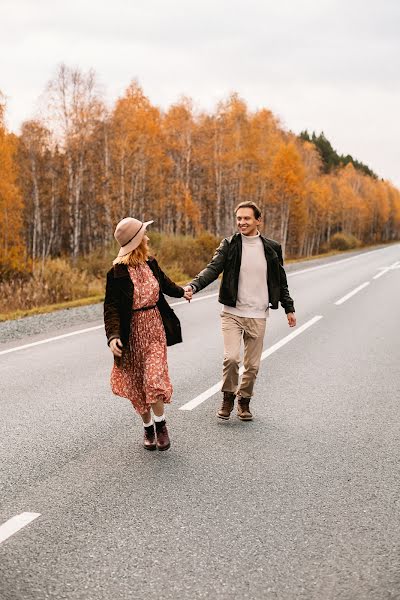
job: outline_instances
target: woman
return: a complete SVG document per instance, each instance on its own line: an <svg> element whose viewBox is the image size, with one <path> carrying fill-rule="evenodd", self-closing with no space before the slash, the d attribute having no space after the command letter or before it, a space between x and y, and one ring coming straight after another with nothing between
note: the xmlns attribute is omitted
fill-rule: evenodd
<svg viewBox="0 0 400 600"><path fill-rule="evenodd" d="M128 217L118 223L114 235L120 246L120 250L107 277L106 292L104 304L104 317L107 340L114 357L114 364L111 375L111 387L114 394L129 399L143 420L144 430L144 449L165 451L171 446L164 414L164 404L170 404L173 390L169 377L167 361L167 344L171 345L182 341L179 321L174 312L165 299L163 293L176 297L184 297L189 301L191 294L171 281L163 272L154 258L149 258L146 229L153 221L144 222ZM153 421L152 412L154 416L155 428Z"/></svg>

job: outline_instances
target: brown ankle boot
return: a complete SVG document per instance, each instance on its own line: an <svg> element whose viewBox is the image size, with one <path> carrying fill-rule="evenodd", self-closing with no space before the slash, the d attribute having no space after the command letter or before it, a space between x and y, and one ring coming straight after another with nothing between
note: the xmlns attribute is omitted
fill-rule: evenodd
<svg viewBox="0 0 400 600"><path fill-rule="evenodd" d="M219 418L227 420L229 418L234 406L235 394L230 392L223 392L223 398L221 408L218 410L217 415Z"/></svg>
<svg viewBox="0 0 400 600"><path fill-rule="evenodd" d="M150 450L151 451L156 449L156 442L154 425L151 425L147 427L144 427L144 435L143 446L146 450Z"/></svg>
<svg viewBox="0 0 400 600"><path fill-rule="evenodd" d="M163 451L170 449L170 441L168 431L165 420L155 423L156 431L157 442L157 446L158 450Z"/></svg>
<svg viewBox="0 0 400 600"><path fill-rule="evenodd" d="M253 419L253 416L249 408L250 398L243 398L240 396L238 396L238 400L237 413L240 420L245 421L249 421Z"/></svg>

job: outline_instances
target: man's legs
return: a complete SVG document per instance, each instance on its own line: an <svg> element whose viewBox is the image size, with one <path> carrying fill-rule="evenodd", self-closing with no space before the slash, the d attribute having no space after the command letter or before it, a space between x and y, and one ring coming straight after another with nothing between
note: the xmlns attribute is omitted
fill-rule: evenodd
<svg viewBox="0 0 400 600"><path fill-rule="evenodd" d="M243 334L243 328L241 325L240 319L235 316L228 313L222 313L221 317L221 321L224 344L223 377L222 389L223 393L223 400L222 405L217 414L221 419L228 419L233 408L236 391L238 387L239 379L240 345Z"/></svg>
<svg viewBox="0 0 400 600"><path fill-rule="evenodd" d="M239 381L240 347L243 334L243 327L241 324L241 319L229 313L221 313L222 320L221 321L224 344L223 376L222 391L236 394Z"/></svg>
<svg viewBox="0 0 400 600"><path fill-rule="evenodd" d="M249 409L249 401L253 393L254 384L258 373L263 346L264 337L266 326L266 319L244 319L244 366L244 371L239 388L237 392L238 398L238 411L239 417L243 420L251 420L252 416Z"/></svg>

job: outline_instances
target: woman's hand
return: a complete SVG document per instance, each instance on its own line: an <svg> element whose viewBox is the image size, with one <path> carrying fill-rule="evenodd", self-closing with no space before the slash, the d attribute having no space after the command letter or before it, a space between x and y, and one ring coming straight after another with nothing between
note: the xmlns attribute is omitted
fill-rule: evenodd
<svg viewBox="0 0 400 600"><path fill-rule="evenodd" d="M119 338L115 338L113 339L112 339L109 345L110 348L114 356L120 358L122 355L122 350L123 346L121 341Z"/></svg>

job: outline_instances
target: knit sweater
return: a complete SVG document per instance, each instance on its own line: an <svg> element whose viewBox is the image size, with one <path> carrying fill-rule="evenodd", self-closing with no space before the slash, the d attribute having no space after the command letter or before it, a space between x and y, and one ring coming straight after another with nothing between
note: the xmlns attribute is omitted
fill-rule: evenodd
<svg viewBox="0 0 400 600"><path fill-rule="evenodd" d="M242 255L238 286L238 294L236 307L232 307L224 305L224 312L244 317L253 318L267 318L269 311L268 307L269 303L267 280L267 263L261 238L259 231L256 236L247 236L242 234Z"/></svg>

